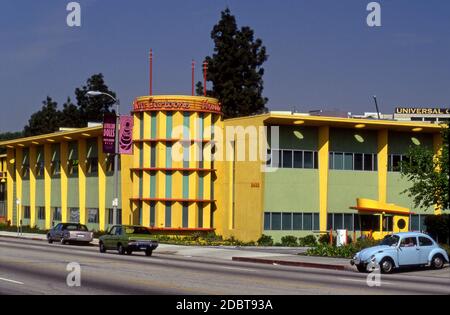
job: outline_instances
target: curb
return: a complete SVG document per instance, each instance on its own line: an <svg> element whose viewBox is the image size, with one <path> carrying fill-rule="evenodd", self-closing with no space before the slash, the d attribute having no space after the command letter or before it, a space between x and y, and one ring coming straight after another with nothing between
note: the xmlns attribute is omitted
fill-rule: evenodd
<svg viewBox="0 0 450 315"><path fill-rule="evenodd" d="M291 261L281 260L263 259L259 258L237 257L232 257L232 260L241 262L258 263L265 264L291 266L298 267L315 268L332 270L349 271L353 271L352 267L350 266L339 265L327 264L318 263L302 262Z"/></svg>
<svg viewBox="0 0 450 315"><path fill-rule="evenodd" d="M46 236L45 238L30 237L20 236L8 235L4 235L0 234L0 237L17 239L26 240L39 241L43 241L47 242ZM98 239L94 239L90 244L92 246L97 246L98 244Z"/></svg>

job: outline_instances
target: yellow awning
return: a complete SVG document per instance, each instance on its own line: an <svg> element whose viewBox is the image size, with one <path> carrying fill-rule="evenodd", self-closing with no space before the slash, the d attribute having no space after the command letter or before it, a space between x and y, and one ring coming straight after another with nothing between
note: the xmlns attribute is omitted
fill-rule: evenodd
<svg viewBox="0 0 450 315"><path fill-rule="evenodd" d="M362 212L383 213L394 214L407 215L412 214L409 208L402 207L394 204L389 204L385 203L375 200L361 198L357 198L357 206L353 207L350 207L350 209L354 209Z"/></svg>

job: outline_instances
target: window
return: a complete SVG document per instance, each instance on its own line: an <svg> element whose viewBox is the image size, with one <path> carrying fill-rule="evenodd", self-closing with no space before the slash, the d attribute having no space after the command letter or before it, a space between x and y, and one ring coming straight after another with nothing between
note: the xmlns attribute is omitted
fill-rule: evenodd
<svg viewBox="0 0 450 315"><path fill-rule="evenodd" d="M343 229L343 214L339 214L335 213L334 216L334 230Z"/></svg>
<svg viewBox="0 0 450 315"><path fill-rule="evenodd" d="M108 173L113 173L114 171L114 155L112 154L107 154L106 161L106 167L105 172Z"/></svg>
<svg viewBox="0 0 450 315"><path fill-rule="evenodd" d="M304 213L303 216L303 230L310 231L312 231L313 227L313 217L312 213Z"/></svg>
<svg viewBox="0 0 450 315"><path fill-rule="evenodd" d="M354 156L354 170L359 170L357 171L363 170L363 154L357 153L355 153Z"/></svg>
<svg viewBox="0 0 450 315"><path fill-rule="evenodd" d="M45 207L37 207L38 209L37 208L38 212L38 220L45 220Z"/></svg>
<svg viewBox="0 0 450 315"><path fill-rule="evenodd" d="M88 223L97 224L99 223L99 209L91 208L90 208L86 210L88 210Z"/></svg>
<svg viewBox="0 0 450 315"><path fill-rule="evenodd" d="M285 230L292 230L292 213L283 213L282 216L282 229Z"/></svg>
<svg viewBox="0 0 450 315"><path fill-rule="evenodd" d="M62 215L61 208L57 207L56 207L52 209L53 215L53 221L61 221L62 219Z"/></svg>
<svg viewBox="0 0 450 315"><path fill-rule="evenodd" d="M68 163L68 167L69 175L73 176L77 176L78 174L78 166L79 162L78 159L76 160L69 160Z"/></svg>
<svg viewBox="0 0 450 315"><path fill-rule="evenodd" d="M410 220L410 230L413 231L420 231L420 220L419 215L411 215Z"/></svg>
<svg viewBox="0 0 450 315"><path fill-rule="evenodd" d="M426 237L419 237L419 246L433 246L433 241L430 239Z"/></svg>
<svg viewBox="0 0 450 315"><path fill-rule="evenodd" d="M302 213L293 213L293 230L302 230Z"/></svg>
<svg viewBox="0 0 450 315"><path fill-rule="evenodd" d="M107 221L109 225L113 224L113 214L114 212L112 208L108 208L110 209L107 209ZM117 224L122 224L122 220L121 209L117 209L117 221L116 219Z"/></svg>
<svg viewBox="0 0 450 315"><path fill-rule="evenodd" d="M292 155L293 157L293 152L289 150L283 150L283 157L282 162L283 168L292 168L293 164Z"/></svg>
<svg viewBox="0 0 450 315"><path fill-rule="evenodd" d="M391 216L383 216L383 220L382 227L384 232L392 232L393 230L393 217Z"/></svg>
<svg viewBox="0 0 450 315"><path fill-rule="evenodd" d="M401 247L412 247L417 246L417 238L415 237L407 237L401 240L400 248Z"/></svg>
<svg viewBox="0 0 450 315"><path fill-rule="evenodd" d="M53 177L57 177L61 175L61 163L58 159L57 161L52 161L51 166L51 176Z"/></svg>
<svg viewBox="0 0 450 315"><path fill-rule="evenodd" d="M344 153L334 153L334 165L333 169L339 170L343 170L344 168Z"/></svg>
<svg viewBox="0 0 450 315"><path fill-rule="evenodd" d="M315 231L319 231L320 229L320 222L319 213L314 213L313 216L313 230Z"/></svg>
<svg viewBox="0 0 450 315"><path fill-rule="evenodd" d="M44 176L44 169L45 165L44 161L40 161L38 162L37 162L35 170L36 174L36 178L38 179L42 179Z"/></svg>
<svg viewBox="0 0 450 315"><path fill-rule="evenodd" d="M268 231L269 230L271 229L270 214L271 213L268 212L264 213L264 230Z"/></svg>
<svg viewBox="0 0 450 315"><path fill-rule="evenodd" d="M80 219L80 215L79 208L70 208L69 211L69 222L74 223L79 223Z"/></svg>
<svg viewBox="0 0 450 315"><path fill-rule="evenodd" d="M304 154L304 168L309 169L315 168L314 167L314 155L312 151L305 151Z"/></svg>
<svg viewBox="0 0 450 315"><path fill-rule="evenodd" d="M361 225L361 229L364 231L379 231L380 229L380 216L378 215L360 215Z"/></svg>
<svg viewBox="0 0 450 315"><path fill-rule="evenodd" d="M293 167L296 168L303 168L303 151L294 151L293 154Z"/></svg>
<svg viewBox="0 0 450 315"><path fill-rule="evenodd" d="M344 229L352 231L354 230L353 225L353 214L344 214Z"/></svg>
<svg viewBox="0 0 450 315"><path fill-rule="evenodd" d="M87 174L91 175L95 175L98 174L98 158L96 157L91 157L87 159Z"/></svg>
<svg viewBox="0 0 450 315"><path fill-rule="evenodd" d="M31 215L30 214L30 206L24 206L23 213L23 219L30 219Z"/></svg>
<svg viewBox="0 0 450 315"><path fill-rule="evenodd" d="M392 171L395 172L399 172L400 170L400 165L402 158L402 156L400 155L393 155L392 158Z"/></svg>
<svg viewBox="0 0 450 315"><path fill-rule="evenodd" d="M281 230L281 213L272 213L271 220L271 229L274 230Z"/></svg>
<svg viewBox="0 0 450 315"><path fill-rule="evenodd" d="M344 156L344 170L353 170L353 154L351 153L345 153Z"/></svg>
<svg viewBox="0 0 450 315"><path fill-rule="evenodd" d="M373 161L373 155L371 154L364 154L364 170L366 171L370 171L374 170Z"/></svg>

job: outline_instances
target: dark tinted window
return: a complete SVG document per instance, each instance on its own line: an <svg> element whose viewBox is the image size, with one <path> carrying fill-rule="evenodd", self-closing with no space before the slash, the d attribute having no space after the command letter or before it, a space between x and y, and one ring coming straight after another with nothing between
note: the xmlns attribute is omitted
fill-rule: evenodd
<svg viewBox="0 0 450 315"><path fill-rule="evenodd" d="M267 213L267 211L264 215L264 230L270 230L270 213Z"/></svg>
<svg viewBox="0 0 450 315"><path fill-rule="evenodd" d="M294 151L294 168L302 168L303 166L303 152L301 151Z"/></svg>
<svg viewBox="0 0 450 315"><path fill-rule="evenodd" d="M272 230L281 230L281 213L272 213L272 219L271 223L272 225Z"/></svg>
<svg viewBox="0 0 450 315"><path fill-rule="evenodd" d="M300 213L294 213L293 216L293 230L302 230L302 214Z"/></svg>
<svg viewBox="0 0 450 315"><path fill-rule="evenodd" d="M309 152L305 151L304 154L304 168L308 168L312 169L314 166L314 161L313 152Z"/></svg>
<svg viewBox="0 0 450 315"><path fill-rule="evenodd" d="M354 170L363 170L363 154L357 153L355 153L354 156Z"/></svg>
<svg viewBox="0 0 450 315"><path fill-rule="evenodd" d="M285 230L292 230L292 213L283 213L282 218L282 229Z"/></svg>
<svg viewBox="0 0 450 315"><path fill-rule="evenodd" d="M292 168L292 151L283 151L283 168Z"/></svg>
<svg viewBox="0 0 450 315"><path fill-rule="evenodd" d="M433 244L433 243L429 238L425 237L419 237L419 245L422 246L432 246Z"/></svg>

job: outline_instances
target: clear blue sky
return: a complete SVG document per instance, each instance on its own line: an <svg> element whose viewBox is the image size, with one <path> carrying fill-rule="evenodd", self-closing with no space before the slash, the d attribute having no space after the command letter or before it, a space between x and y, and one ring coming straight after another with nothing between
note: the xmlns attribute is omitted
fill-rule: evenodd
<svg viewBox="0 0 450 315"><path fill-rule="evenodd" d="M382 28L369 28L366 23L368 0L327 1L323 0L166 0L162 1L138 0L81 0L82 12L82 28L69 28L66 24L66 0L2 0L0 15L0 131L21 130L30 115L41 107L41 103L48 94L62 104L69 95L73 98L74 88L82 85L91 74L102 72L109 86L118 93L124 111L130 109L134 97L148 94L148 51L151 46L155 54L154 77L154 94L190 94L190 70L192 57L200 62L204 56L212 53L211 28L218 20L221 10L229 5L240 26L250 25L267 47L270 57L265 66L265 94L269 99L269 109L276 110L340 109L355 112L373 111L371 96L377 93L383 112L391 112L395 106L450 106L450 0L399 0L379 1L382 6ZM199 68L196 75L200 79L201 72Z"/></svg>

